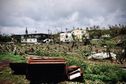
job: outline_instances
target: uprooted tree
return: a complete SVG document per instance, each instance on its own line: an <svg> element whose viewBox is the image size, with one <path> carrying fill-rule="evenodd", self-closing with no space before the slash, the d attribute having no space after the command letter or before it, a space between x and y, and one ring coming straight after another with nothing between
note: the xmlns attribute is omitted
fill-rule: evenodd
<svg viewBox="0 0 126 84"><path fill-rule="evenodd" d="M121 53L120 51L117 55L117 62L123 64L125 61L126 63L126 39L121 42L116 45L120 47L121 47Z"/></svg>

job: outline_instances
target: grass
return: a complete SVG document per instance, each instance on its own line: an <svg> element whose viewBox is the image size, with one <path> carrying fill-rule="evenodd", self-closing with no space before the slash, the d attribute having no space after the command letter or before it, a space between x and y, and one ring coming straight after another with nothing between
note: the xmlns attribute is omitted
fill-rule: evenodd
<svg viewBox="0 0 126 84"><path fill-rule="evenodd" d="M7 61L5 60L12 62L25 62L26 61L24 57L19 55L15 55L12 53L7 52L5 53L0 53L0 61Z"/></svg>
<svg viewBox="0 0 126 84"><path fill-rule="evenodd" d="M25 76L22 75L13 75L13 74L11 74L11 69L9 67L4 68L3 70L0 71L0 83L1 83L1 81L4 81L4 83L3 84L28 84L30 82L25 79ZM7 82L7 83L6 82ZM8 83L9 82L9 83Z"/></svg>
<svg viewBox="0 0 126 84"><path fill-rule="evenodd" d="M126 83L125 79L126 81L126 74L125 76L126 72L126 71L124 71L118 68L119 67L115 65L105 64L96 64L98 65L89 64L86 69L85 72L85 77L84 75L85 79L86 79L94 81L96 80L100 80L107 83L114 84L115 84L119 81L125 81Z"/></svg>
<svg viewBox="0 0 126 84"><path fill-rule="evenodd" d="M50 52L50 53L46 51L41 51L43 52L39 52L39 54L36 53L37 55L46 56L61 57L65 58L67 62L68 65L76 65L81 67L83 71L84 76L84 80L97 81L95 82L101 81L103 83L114 84L118 82L118 81L122 81L121 82L126 80L126 71L124 71L118 67L118 66L114 64L106 63L102 62L104 63L95 64L87 62L87 63L85 62L83 57L82 56L72 55L64 53L60 53Z"/></svg>
<svg viewBox="0 0 126 84"><path fill-rule="evenodd" d="M66 59L64 60L66 60L68 65L79 65L77 66L84 65L85 64L82 56L70 54L64 53L58 52L60 53L56 52L52 52L42 51L38 51L37 50L36 55L40 56L44 56L55 57L62 57Z"/></svg>
<svg viewBox="0 0 126 84"><path fill-rule="evenodd" d="M109 63L105 63L105 61L100 62L94 61L95 62L90 62L90 61L85 59L85 56L88 54L90 54L89 50L87 48L81 49L79 49L83 51L79 52L80 54L76 53L78 54L70 54L74 52L69 53L65 52L60 52L59 47L56 48L58 50L55 50L55 46L56 45L52 45L51 44L50 49L47 50L45 47L42 47L37 45L35 46L34 44L35 50L34 54L40 56L58 57L62 57L66 59L68 67L69 66L72 65L76 65L81 67L83 71L84 76L84 80L86 84L95 84L93 83L98 84L113 84L113 83L115 84L119 82L123 82L122 81L126 82L125 79L126 81L126 71L124 71L120 69L114 64ZM27 84L28 82L25 78L24 76L16 76L11 74L10 72L11 72L10 68L6 67L8 68L4 68L6 69L0 71L0 80L7 80L11 79L11 81L15 84ZM5 53L0 53L0 61L7 60L11 62L26 62L25 58L23 56L19 55L15 55L12 53L8 53L9 52ZM78 83L71 83L74 84L80 84ZM68 82L68 83L65 84L72 84ZM65 47L67 47L66 45ZM63 51L62 49L61 51ZM25 50L25 47L24 48Z"/></svg>
<svg viewBox="0 0 126 84"><path fill-rule="evenodd" d="M0 84L28 84L28 82L25 78L25 76L19 75L13 75L11 72L11 68L10 70L9 66L5 67L0 68ZM5 53L0 53L0 62L8 61L9 62L25 62L25 60L22 56L18 55L14 55L13 53L5 52L7 53L3 52Z"/></svg>

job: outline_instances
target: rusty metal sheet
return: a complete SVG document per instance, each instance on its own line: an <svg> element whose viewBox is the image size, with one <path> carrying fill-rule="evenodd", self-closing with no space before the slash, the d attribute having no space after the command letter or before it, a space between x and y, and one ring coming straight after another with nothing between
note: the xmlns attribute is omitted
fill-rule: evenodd
<svg viewBox="0 0 126 84"><path fill-rule="evenodd" d="M65 59L64 58L54 57L30 57L27 62L29 64L66 64Z"/></svg>

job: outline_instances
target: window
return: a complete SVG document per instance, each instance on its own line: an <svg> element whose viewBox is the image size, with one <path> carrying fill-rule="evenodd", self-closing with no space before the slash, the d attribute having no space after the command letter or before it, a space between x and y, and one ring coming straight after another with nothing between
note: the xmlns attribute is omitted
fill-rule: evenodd
<svg viewBox="0 0 126 84"><path fill-rule="evenodd" d="M66 35L66 38L68 38L68 35Z"/></svg>

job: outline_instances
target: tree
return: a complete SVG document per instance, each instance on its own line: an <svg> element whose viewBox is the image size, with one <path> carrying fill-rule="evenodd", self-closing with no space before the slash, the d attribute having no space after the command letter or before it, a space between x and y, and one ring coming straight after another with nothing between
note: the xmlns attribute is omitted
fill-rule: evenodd
<svg viewBox="0 0 126 84"><path fill-rule="evenodd" d="M122 25L120 24L118 25L113 25L115 26L111 25L113 26L109 26L110 31L110 35L113 37L115 37L119 35L125 35L126 33L126 25Z"/></svg>
<svg viewBox="0 0 126 84"><path fill-rule="evenodd" d="M11 42L11 36L7 35L0 35L0 42Z"/></svg>

